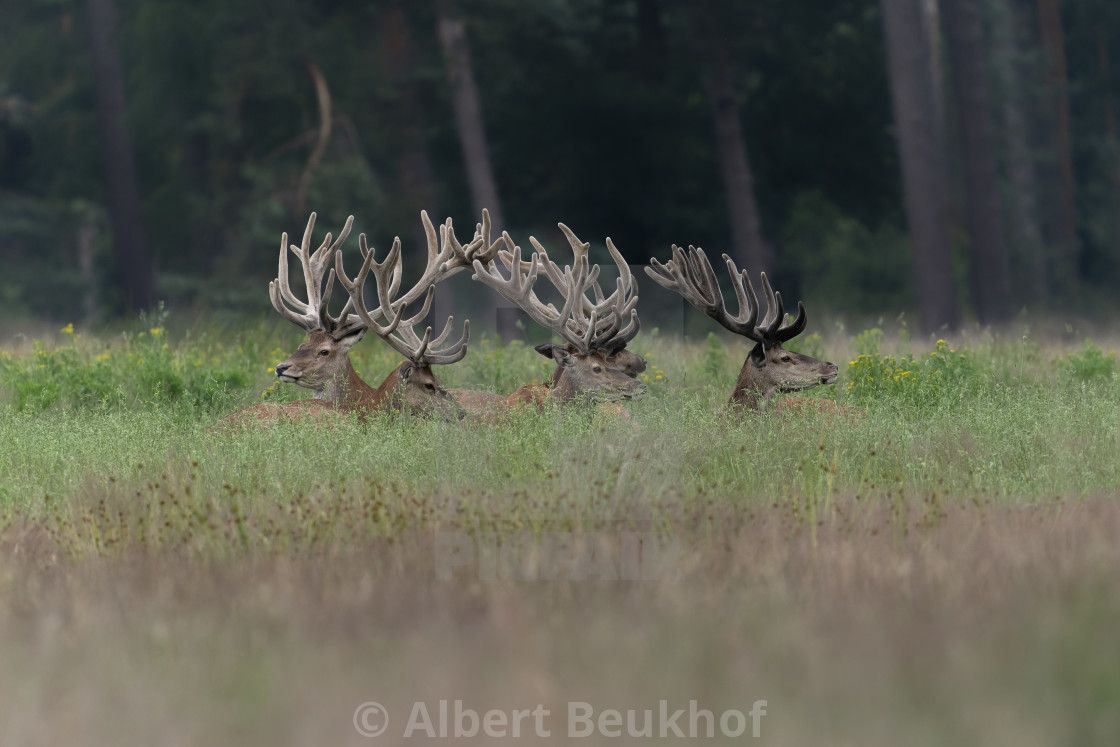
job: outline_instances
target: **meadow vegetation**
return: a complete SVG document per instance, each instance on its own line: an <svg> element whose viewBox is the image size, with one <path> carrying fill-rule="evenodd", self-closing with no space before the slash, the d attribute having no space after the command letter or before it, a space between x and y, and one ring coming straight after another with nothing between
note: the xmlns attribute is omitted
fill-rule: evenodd
<svg viewBox="0 0 1120 747"><path fill-rule="evenodd" d="M804 336L788 346L838 363L839 382L807 393L864 408L868 417L760 416L736 420L720 414L748 348L737 340L681 341L648 329L629 346L649 359L647 394L624 420L576 408L517 414L504 424L428 422L386 415L361 423L351 417L233 429L221 427L223 416L253 401L301 399L306 392L274 381L270 369L300 341L289 325L266 323L236 332L202 324L178 331L160 316L116 336L63 329L49 342L14 340L0 355L0 672L0 720L16 743L149 743L155 734L165 743L361 743L349 719L357 703L380 699L402 720L413 699L463 698L479 709L584 700L603 708L656 707L658 699L699 700L714 710L769 699L763 744L1113 743L1120 735L1117 621L1120 617L1120 465L1120 373L1114 341L975 331L919 342L896 330ZM675 541L674 574L649 581L487 581L463 567L450 582L436 580L432 539L440 530L501 539L552 532L657 534ZM461 363L436 370L446 385L506 392L549 375L551 364L526 345L480 340ZM384 345L363 341L352 353L358 372L375 384L400 360Z"/></svg>

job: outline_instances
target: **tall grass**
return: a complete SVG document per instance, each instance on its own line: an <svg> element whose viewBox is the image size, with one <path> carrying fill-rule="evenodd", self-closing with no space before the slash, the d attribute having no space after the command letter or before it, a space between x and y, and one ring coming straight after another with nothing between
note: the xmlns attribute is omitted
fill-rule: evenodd
<svg viewBox="0 0 1120 747"><path fill-rule="evenodd" d="M650 359L648 397L631 405L631 419L613 419L576 410L520 414L504 425L448 424L387 417L358 422L272 424L238 431L208 430L230 412L261 398L294 399L307 395L295 386L275 384L268 372L299 339L263 329L232 341L203 330L169 341L162 326L110 340L86 338L68 331L57 346L37 344L22 354L0 353L0 441L8 445L0 466L0 505L31 511L116 480L144 485L197 464L198 492L215 496L228 485L256 500L271 501L352 480L372 480L417 495L488 493L506 511L504 496L527 494L550 506L566 500L596 502L640 497L647 505L693 501L705 495L736 503L760 503L818 490L826 466L828 490L874 497L897 491L960 500L989 495L1015 501L1110 492L1117 486L1120 391L1115 355L1090 344L1067 353L1045 350L1030 340L989 339L957 345L941 340L922 353L882 352L875 333L828 343L842 353L840 382L809 393L861 406L868 416L847 418L752 416L734 420L720 412L745 351L714 338L695 344L648 335L634 346ZM547 378L551 364L524 345L498 346L484 339L462 363L439 371L447 384L508 392L517 384ZM362 344L354 354L357 369L375 384L399 359L383 345Z"/></svg>

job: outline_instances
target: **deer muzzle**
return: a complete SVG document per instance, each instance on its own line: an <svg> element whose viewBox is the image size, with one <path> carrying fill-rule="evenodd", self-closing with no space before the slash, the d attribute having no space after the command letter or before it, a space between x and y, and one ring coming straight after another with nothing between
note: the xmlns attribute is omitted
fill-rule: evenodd
<svg viewBox="0 0 1120 747"><path fill-rule="evenodd" d="M298 372L294 375L287 373L292 367L291 363L285 361L278 364L275 369L275 374L279 380L289 383L296 382L299 378Z"/></svg>

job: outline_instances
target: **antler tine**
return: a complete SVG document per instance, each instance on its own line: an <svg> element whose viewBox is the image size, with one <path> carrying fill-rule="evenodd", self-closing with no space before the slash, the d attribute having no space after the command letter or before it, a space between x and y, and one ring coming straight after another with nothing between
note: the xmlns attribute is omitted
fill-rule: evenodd
<svg viewBox="0 0 1120 747"><path fill-rule="evenodd" d="M695 275L690 258L681 247L674 244L671 249L673 257L664 264L655 258L651 260L651 266L646 268L647 274L660 285L683 296L690 304L709 315L716 303L710 294L710 289L705 287L703 280ZM708 263L701 249L697 262ZM690 246L690 251L694 251Z"/></svg>
<svg viewBox="0 0 1120 747"><path fill-rule="evenodd" d="M469 320L464 320L464 332L453 345L441 347L453 329L455 317L449 316L440 335L432 339L432 327L428 326L422 336L417 336L413 327L428 314L434 295L434 287L430 287L427 293L421 310L409 319L401 321L396 328L396 335L387 334L381 335L387 344L418 366L427 365L448 364L456 362L465 356L469 337ZM397 312L398 321L403 312L404 306L400 306Z"/></svg>
<svg viewBox="0 0 1120 747"><path fill-rule="evenodd" d="M370 329L394 349L417 365L451 362L463 358L469 334L464 321L464 336L452 346L442 347L453 327L453 319L449 318L440 336L432 340L430 326L422 337L417 335L413 328L427 316L433 303L436 283L450 275L467 267L471 257L477 254L482 242L480 234L464 247L455 237L451 219L440 225L438 233L426 213L421 213L427 239L427 262L423 277L407 292L398 298L394 298L399 290L403 263L400 237L396 238L384 261L378 263L375 251L368 247L364 233L359 238L359 246L364 262L353 280L346 274L340 254L336 255L332 278L336 274L351 299L343 311L344 317L353 309L361 325ZM365 281L371 272L373 276L378 304L372 311L365 303ZM405 319L405 311L422 297L419 311ZM382 320L390 321L386 327L378 323Z"/></svg>
<svg viewBox="0 0 1120 747"><path fill-rule="evenodd" d="M306 304L301 303L294 295L290 287L287 259L288 236L286 232L282 234L278 266L277 278L269 283L269 296L276 311L293 323L308 331L316 329L317 319L308 313ZM289 304L300 306L304 308L304 314L299 314L291 308Z"/></svg>
<svg viewBox="0 0 1120 747"><path fill-rule="evenodd" d="M469 338L469 320L464 320L463 327L463 332L459 339L452 345L438 349L453 329L454 325L454 316L449 316L442 333L431 341L428 349L425 354L425 360L430 365L441 365L454 363L460 360L466 355Z"/></svg>
<svg viewBox="0 0 1120 747"><path fill-rule="evenodd" d="M415 285L394 302L394 306L402 304L408 306L416 302L432 287L443 280L470 267L473 255L477 254L482 244L482 235L476 235L466 247L460 244L454 234L451 218L440 226L438 233L425 211L420 211L426 237L427 248L427 258L425 270ZM396 295L396 285L390 289L392 295Z"/></svg>
<svg viewBox="0 0 1120 747"><path fill-rule="evenodd" d="M385 260L379 263L375 258L375 251L367 248L366 237L363 233L359 238L359 245L363 253L364 260L361 268L353 281L348 277L345 271L341 254L336 255L334 269L341 284L350 296L350 304L361 323L379 336L384 338L397 328L402 321L406 306L394 307L389 300L394 285L399 283L401 246L399 238L395 240ZM372 269L379 302L379 304L373 311L367 309L364 296L366 278ZM391 322L388 326L382 327L377 323L380 318Z"/></svg>
<svg viewBox="0 0 1120 747"><path fill-rule="evenodd" d="M317 216L313 211L310 216L299 247L288 244L288 233L282 233L277 276L269 285L270 298L276 310L289 320L308 331L320 329L338 338L351 333L363 325L350 321L351 302L347 302L337 317L330 316L329 305L334 285L335 271L330 267L350 232L355 217L349 216L338 236L332 243L332 233L327 233L321 245L314 253L310 253L310 242ZM299 257L308 301L301 301L291 289L287 257L288 249ZM330 268L324 291L324 272Z"/></svg>
<svg viewBox="0 0 1120 747"><path fill-rule="evenodd" d="M572 248L574 256L573 271L579 275L578 303L574 304L566 321L572 336L578 337L583 345L592 350L610 346L623 347L627 342L614 340L637 304L633 276L628 265L609 236L605 241L619 272L614 291L608 296L604 293L598 281L601 265L589 263L589 243L583 242L564 223L558 224ZM551 282L567 296L569 292L565 272L568 268L562 269L548 257L547 252L535 238L530 238L534 246L543 257L543 266ZM594 299L586 297L589 289ZM636 329L628 328L630 332L636 333Z"/></svg>
<svg viewBox="0 0 1120 747"><path fill-rule="evenodd" d="M564 281L563 269L556 263L552 261L547 251L535 237L530 236L530 241L535 251L540 257L542 266L554 286L560 289Z"/></svg>
<svg viewBox="0 0 1120 747"><path fill-rule="evenodd" d="M784 342L794 338L803 332L807 325L807 317L804 306L803 301L798 301L798 313L794 321L780 328L776 334L779 341Z"/></svg>
<svg viewBox="0 0 1120 747"><path fill-rule="evenodd" d="M739 271L732 258L724 253L723 258L726 264L736 296L739 312L738 318L746 315L740 322L741 326L746 329L755 327L759 310L758 298L746 269ZM748 332L743 332L744 335L753 340L758 341L757 337Z"/></svg>
<svg viewBox="0 0 1120 747"><path fill-rule="evenodd" d="M601 347L610 353L614 353L622 349L637 335L640 330L641 326L637 310L633 309L630 313L630 320L627 325L613 334L602 343Z"/></svg>
<svg viewBox="0 0 1120 747"><path fill-rule="evenodd" d="M758 342L755 324L757 317L757 304L749 301L755 297L752 287L749 293L743 288L740 276L733 263L725 256L732 278L739 306L738 314L731 317L712 266L701 248L690 246L687 253L676 245L672 245L673 258L664 264L654 259L646 270L650 277L664 287L680 294L690 303L729 330Z"/></svg>
<svg viewBox="0 0 1120 747"><path fill-rule="evenodd" d="M478 259L485 264L490 263L501 250L506 236L505 232L496 240L491 243L491 222L489 211L484 208L482 212L482 223L476 226L476 239L481 241L480 247L468 259Z"/></svg>
<svg viewBox="0 0 1120 747"><path fill-rule="evenodd" d="M589 258L590 244L583 242L564 223L560 227L575 254L572 264L561 267L535 237L529 237L535 251L530 261L523 261L521 251L504 233L506 248L497 252L495 256L509 273L508 279L491 263L476 262L474 278L489 285L525 311L533 320L551 330L585 354L597 349L610 347L621 348L637 333L635 306L637 302L632 273L612 240L607 240L609 250L620 270L615 289L609 296L604 293L598 281L601 269L598 264L591 264ZM551 304L542 304L532 287L541 270L564 299L559 311ZM623 331L628 337L623 340L616 339ZM623 329L626 317L631 317L631 322ZM591 290L593 299L586 294Z"/></svg>
<svg viewBox="0 0 1120 747"><path fill-rule="evenodd" d="M780 301L780 296L776 296L766 276L765 272L760 273L762 279L763 289L767 302L767 311L759 325L761 329L766 330L770 329L776 319L781 319L783 315L780 311L782 309Z"/></svg>
<svg viewBox="0 0 1120 747"><path fill-rule="evenodd" d="M583 344L568 323L578 297L582 296L583 284L587 276L586 264L577 262L575 271L570 267L565 268L559 281L553 283L564 296L564 307L559 311L550 304L542 303L533 289L541 268L547 266L536 251L528 263L522 262L522 250L504 232L503 239L507 247L500 255L509 272L509 278L504 277L492 261L485 265L477 258L474 263L475 272L472 278L486 284L526 312L534 321L578 347Z"/></svg>
<svg viewBox="0 0 1120 747"><path fill-rule="evenodd" d="M639 297L635 294L627 295L627 284L622 276L616 280L616 292L593 307L596 312L606 314L605 321L600 317L601 328L596 331L593 347L620 348L636 336L641 324L637 322L637 313L636 306ZM624 329L624 322L630 316L630 321Z"/></svg>
<svg viewBox="0 0 1120 747"><path fill-rule="evenodd" d="M807 324L807 316L802 302L798 301L798 315L792 323L786 324L786 315L782 298L780 292L774 292L765 273L761 272L761 276L764 290L768 304L767 312L763 320L758 326L756 330L765 344L779 344L794 338L804 330ZM746 278L745 270L742 277Z"/></svg>
<svg viewBox="0 0 1120 747"><path fill-rule="evenodd" d="M636 337L641 328L641 325L637 309L636 308L631 311L631 317L630 321L611 341L613 347L619 348L623 347Z"/></svg>
<svg viewBox="0 0 1120 747"><path fill-rule="evenodd" d="M590 242L582 242L567 225L561 222L557 224L560 229L567 239L573 251L573 253L577 261L580 257L587 258L590 246Z"/></svg>

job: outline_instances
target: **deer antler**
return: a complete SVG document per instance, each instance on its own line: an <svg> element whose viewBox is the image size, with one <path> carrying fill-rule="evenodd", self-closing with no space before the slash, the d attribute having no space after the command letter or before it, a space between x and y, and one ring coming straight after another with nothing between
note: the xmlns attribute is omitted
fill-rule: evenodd
<svg viewBox="0 0 1120 747"><path fill-rule="evenodd" d="M333 245L331 233L327 233L321 245L314 253L310 252L311 237L317 216L314 212L310 215L300 246L288 245L288 233L282 233L279 257L277 278L269 283L269 294L274 308L288 320L308 331L319 329L339 340L364 326L360 320L350 318L351 303L349 299L338 316L331 316L328 307L334 285L335 269L330 269L324 293L323 275L339 254L339 249L349 235L354 218L349 216ZM307 296L306 302L297 298L290 286L287 256L288 247L300 259Z"/></svg>
<svg viewBox="0 0 1120 747"><path fill-rule="evenodd" d="M687 301L729 330L764 345L779 344L795 337L804 330L807 320L803 303L798 301L798 315L792 323L785 324L786 315L780 293L774 293L765 273L760 273L767 302L767 312L761 323L756 324L759 308L757 296L746 269L739 271L729 255L723 254L737 298L739 313L732 317L727 308L714 271L702 249L690 246L687 251L673 244L672 249L673 258L663 264L656 259L651 259L651 266L646 268L647 274L660 285L683 296Z"/></svg>
<svg viewBox="0 0 1120 747"><path fill-rule="evenodd" d="M393 348L417 365L450 364L462 359L466 354L469 337L469 321L464 321L464 333L454 344L444 345L453 330L454 317L449 316L441 333L433 339L432 328L428 327L422 337L417 336L413 328L425 318L430 309L437 283L467 268L483 243L483 229L479 229L471 242L465 247L454 237L451 218L439 227L439 239L437 245L436 230L425 213L421 212L428 241L428 260L424 274L410 290L398 298L394 298L399 289L402 272L401 243L397 236L384 262L376 262L374 250L368 247L365 235L359 235L359 247L363 257L363 266L352 281L345 272L341 254L335 256L335 268L339 281L347 291L358 319ZM365 280L372 271L379 306L371 310L367 308L364 296ZM409 318L404 318L404 311L422 296L423 301L420 311ZM484 214L485 233L489 232L489 216ZM378 320L387 320L389 324L381 327Z"/></svg>
<svg viewBox="0 0 1120 747"><path fill-rule="evenodd" d="M589 244L580 241L568 227L561 222L560 227L572 247L574 256L573 264L562 268L550 258L546 249L534 238L529 238L535 249L530 261L522 261L520 248L504 232L503 239L506 247L495 254L509 273L508 279L491 263L476 261L474 279L484 282L524 310L537 322L572 344L583 353L601 349L616 351L624 347L641 330L636 309L637 297L632 275L627 264L609 237L606 242L620 273L615 292L605 297L598 282L599 265L590 265L588 258ZM542 303L532 289L541 269L564 298L563 308L558 312L552 304ZM594 302L586 296L588 290L593 292Z"/></svg>

